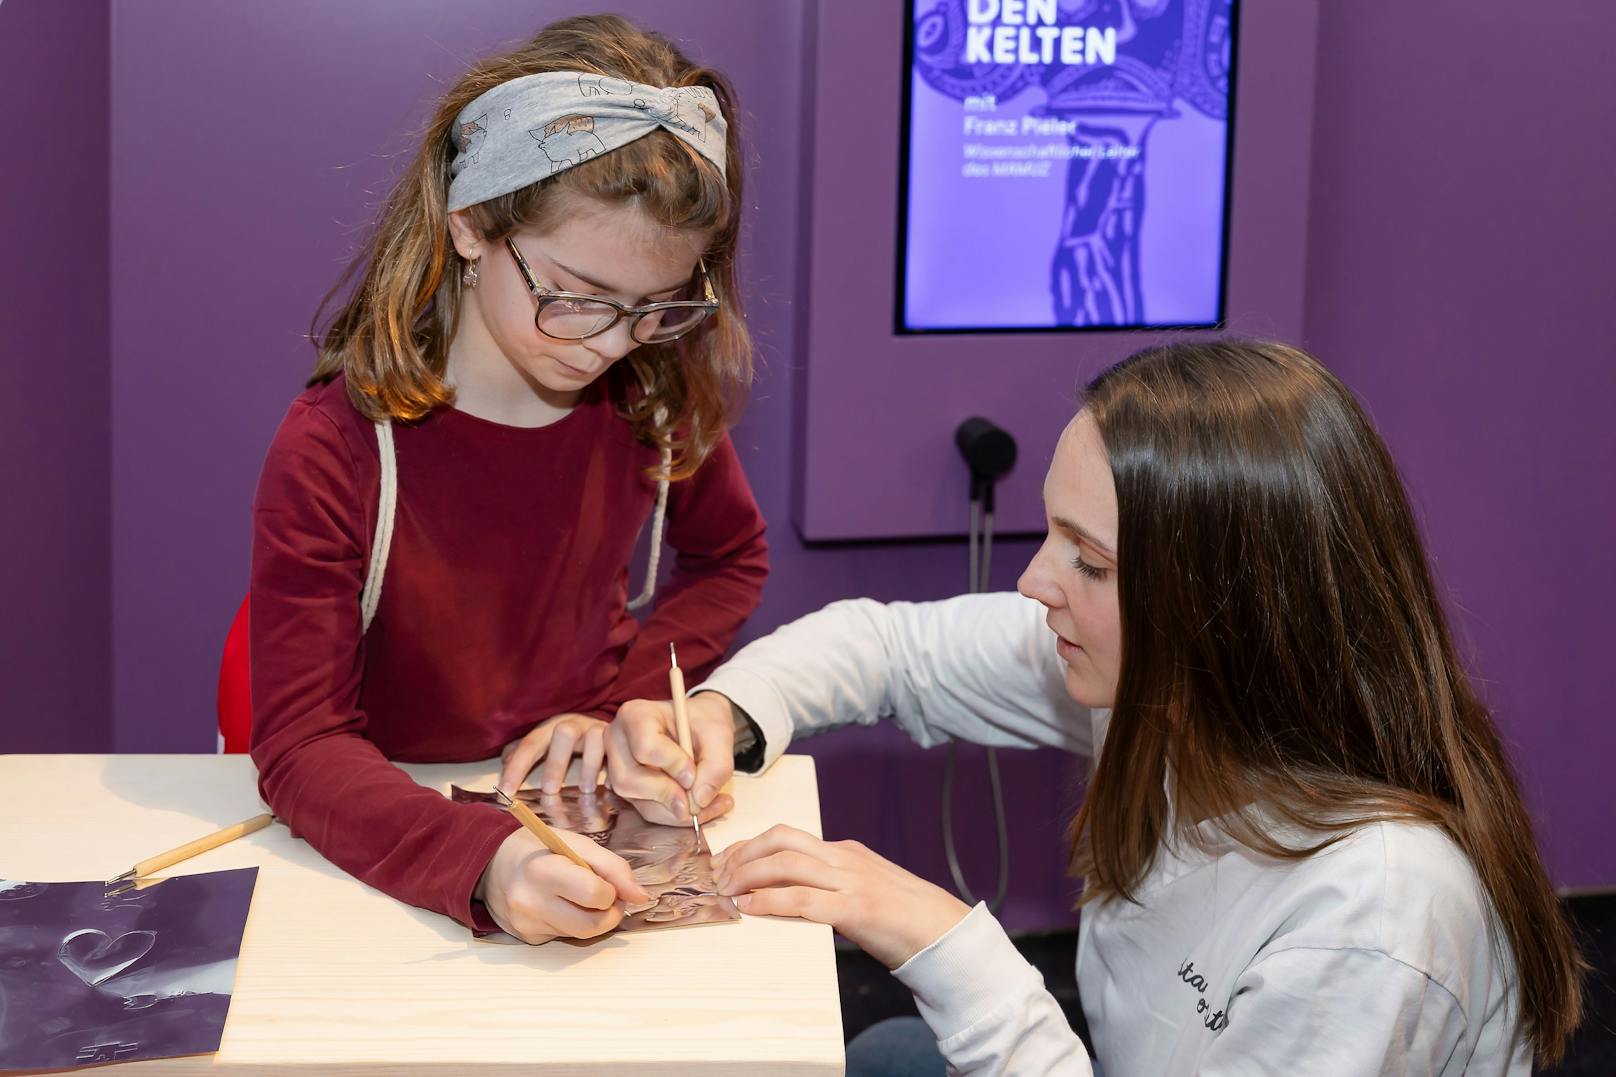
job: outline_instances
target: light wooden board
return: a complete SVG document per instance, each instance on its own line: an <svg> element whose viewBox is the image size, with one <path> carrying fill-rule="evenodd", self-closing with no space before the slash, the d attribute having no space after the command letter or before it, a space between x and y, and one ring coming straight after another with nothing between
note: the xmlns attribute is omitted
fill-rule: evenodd
<svg viewBox="0 0 1616 1077"><path fill-rule="evenodd" d="M830 929L818 925L769 919L613 936L588 944L556 942L537 947L477 939L450 919L410 907L353 880L279 824L174 867L168 875L259 865L259 874L221 1050L217 1054L117 1065L117 1073L345 1074L827 1074L843 1070L841 1023ZM107 879L140 859L264 810L246 756L0 756L0 877L45 881ZM764 776L734 779L735 812L704 829L715 851L782 821L818 834L818 802L812 758L787 755ZM404 767L418 782L446 792L450 784L490 788L498 769L490 763Z"/></svg>

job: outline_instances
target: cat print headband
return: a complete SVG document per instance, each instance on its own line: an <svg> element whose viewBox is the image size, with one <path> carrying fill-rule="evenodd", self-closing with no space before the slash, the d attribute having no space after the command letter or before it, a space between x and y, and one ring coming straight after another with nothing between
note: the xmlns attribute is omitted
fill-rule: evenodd
<svg viewBox="0 0 1616 1077"><path fill-rule="evenodd" d="M459 114L454 134L458 151L450 167L449 211L454 211L520 189L588 159L610 152L661 127L680 138L724 172L727 123L720 113L716 96L706 86L656 87L607 76L575 72L548 72L512 79L480 95Z"/></svg>

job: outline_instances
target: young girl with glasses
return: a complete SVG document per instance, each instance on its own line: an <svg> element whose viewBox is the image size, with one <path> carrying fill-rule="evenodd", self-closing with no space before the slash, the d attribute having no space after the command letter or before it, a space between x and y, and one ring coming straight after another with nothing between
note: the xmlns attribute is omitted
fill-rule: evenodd
<svg viewBox="0 0 1616 1077"><path fill-rule="evenodd" d="M573 841L596 874L549 853L510 817L421 788L392 762L451 762L505 755L500 784L513 791L541 761L541 785L557 789L574 754L587 787L603 765L605 726L625 699L665 692L670 641L693 672L712 666L757 604L768 565L763 522L726 432L750 380L750 342L735 295L735 258L742 200L733 93L720 74L689 62L667 39L604 15L558 21L516 50L474 64L437 106L422 146L386 202L372 243L344 280L358 278L322 329L311 387L294 402L271 445L257 492L250 599L253 747L262 793L277 815L339 867L397 898L481 929L502 928L532 943L554 936L593 937L616 926L625 901L645 900L625 862L582 837ZM663 536L678 554L671 578L642 625L629 612L651 599ZM630 601L630 559L648 525L652 550L638 597ZM728 809L722 796L704 805L708 817ZM688 820L684 797L667 809Z"/></svg>

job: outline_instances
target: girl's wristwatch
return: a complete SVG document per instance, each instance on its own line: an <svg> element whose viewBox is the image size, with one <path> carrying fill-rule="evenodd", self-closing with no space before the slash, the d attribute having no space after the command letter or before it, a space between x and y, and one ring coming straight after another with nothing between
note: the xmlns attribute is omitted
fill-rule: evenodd
<svg viewBox="0 0 1616 1077"><path fill-rule="evenodd" d="M734 765L736 770L746 773L756 773L762 768L764 761L764 742L759 727L743 709L731 701L731 705L734 727Z"/></svg>

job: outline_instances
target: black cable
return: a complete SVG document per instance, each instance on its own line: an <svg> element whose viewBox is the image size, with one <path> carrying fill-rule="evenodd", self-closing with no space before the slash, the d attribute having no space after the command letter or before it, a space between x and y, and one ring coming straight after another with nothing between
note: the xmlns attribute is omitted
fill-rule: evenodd
<svg viewBox="0 0 1616 1077"><path fill-rule="evenodd" d="M987 497L978 497L981 488L973 482L969 534L969 593L985 593L989 588L992 535L991 483L986 483ZM997 912L1008 892L1009 876L1008 828L1001 778L996 749L989 746L986 756L994 809L998 856L998 884L996 894L987 904L990 912ZM946 858L957 893L966 903L974 905L977 900L966 882L954 839L952 819L953 788L957 763L958 743L950 743L946 759L942 792L942 833ZM983 529L979 553L979 528ZM987 512L982 512L986 500Z"/></svg>

